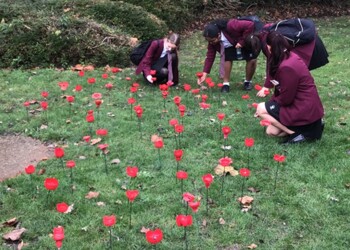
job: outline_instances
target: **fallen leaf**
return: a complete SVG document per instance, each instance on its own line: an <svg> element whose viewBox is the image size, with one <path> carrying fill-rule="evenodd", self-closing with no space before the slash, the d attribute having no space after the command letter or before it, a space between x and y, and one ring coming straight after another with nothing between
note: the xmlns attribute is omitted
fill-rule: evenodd
<svg viewBox="0 0 350 250"><path fill-rule="evenodd" d="M72 212L74 207L74 203L69 206L68 205L68 209L63 213L67 214Z"/></svg>
<svg viewBox="0 0 350 250"><path fill-rule="evenodd" d="M241 204L246 205L250 205L254 200L254 198L249 196L242 196L244 197L239 197L238 200Z"/></svg>
<svg viewBox="0 0 350 250"><path fill-rule="evenodd" d="M87 230L88 232L88 226L84 226L86 227L81 228L81 230L86 232Z"/></svg>
<svg viewBox="0 0 350 250"><path fill-rule="evenodd" d="M21 236L26 230L25 228L19 228L21 229L16 229L4 235L3 234L3 239L8 240L15 241L20 240Z"/></svg>
<svg viewBox="0 0 350 250"><path fill-rule="evenodd" d="M38 173L36 174L41 175L45 174L46 170L45 168L41 168L38 172Z"/></svg>
<svg viewBox="0 0 350 250"><path fill-rule="evenodd" d="M40 126L40 130L43 130L48 128L48 126L43 124Z"/></svg>
<svg viewBox="0 0 350 250"><path fill-rule="evenodd" d="M121 162L120 159L114 159L110 162L113 164L119 164Z"/></svg>
<svg viewBox="0 0 350 250"><path fill-rule="evenodd" d="M215 174L222 176L225 172L225 174L229 173L232 176L237 176L239 174L237 170L236 170L231 166L229 166L225 167L219 164L220 165L217 165L214 169Z"/></svg>
<svg viewBox="0 0 350 250"><path fill-rule="evenodd" d="M17 218L15 217L13 218L12 218L3 223L4 226L15 226L18 222Z"/></svg>
<svg viewBox="0 0 350 250"><path fill-rule="evenodd" d="M90 192L84 197L88 199L97 198L99 196L99 192L90 191Z"/></svg>
<svg viewBox="0 0 350 250"><path fill-rule="evenodd" d="M151 142L153 143L159 140L160 139L162 139L162 137L157 136L159 135L153 134L151 137Z"/></svg>
<svg viewBox="0 0 350 250"><path fill-rule="evenodd" d="M92 139L90 145L94 145L98 143L103 139L99 138L95 138L97 139Z"/></svg>
<svg viewBox="0 0 350 250"><path fill-rule="evenodd" d="M222 104L222 106L227 106L227 101L223 101Z"/></svg>
<svg viewBox="0 0 350 250"><path fill-rule="evenodd" d="M126 184L123 184L121 187L121 189L126 190L127 190Z"/></svg>
<svg viewBox="0 0 350 250"><path fill-rule="evenodd" d="M207 222L206 219L203 219L202 224L203 227L206 227L207 226Z"/></svg>
<svg viewBox="0 0 350 250"><path fill-rule="evenodd" d="M66 124L70 124L71 122L70 118L69 120L68 118L66 121Z"/></svg>
<svg viewBox="0 0 350 250"><path fill-rule="evenodd" d="M101 207L106 205L104 204L106 203L99 201L101 202L97 202L97 206Z"/></svg>
<svg viewBox="0 0 350 250"><path fill-rule="evenodd" d="M116 200L115 203L119 205L122 205L122 201L120 200Z"/></svg>
<svg viewBox="0 0 350 250"><path fill-rule="evenodd" d="M350 183L347 183L346 182L345 187L349 189L350 187Z"/></svg>
<svg viewBox="0 0 350 250"><path fill-rule="evenodd" d="M260 192L260 190L253 187L248 187L247 190L254 193Z"/></svg>
<svg viewBox="0 0 350 250"><path fill-rule="evenodd" d="M94 66L92 65L88 65L84 67L83 70L86 71L93 71L94 70Z"/></svg>
<svg viewBox="0 0 350 250"><path fill-rule="evenodd" d="M79 156L78 158L81 160L85 160L87 158L84 156Z"/></svg>
<svg viewBox="0 0 350 250"><path fill-rule="evenodd" d="M222 225L224 225L226 223L224 219L222 218L219 219L219 224Z"/></svg>
<svg viewBox="0 0 350 250"><path fill-rule="evenodd" d="M17 250L21 250L23 247L24 246L25 246L24 242L22 240L17 246Z"/></svg>
<svg viewBox="0 0 350 250"><path fill-rule="evenodd" d="M142 233L146 233L151 229L147 228L146 228L143 226L140 231Z"/></svg>
<svg viewBox="0 0 350 250"><path fill-rule="evenodd" d="M254 244L252 244L246 247L249 249L253 249L257 248L257 245L253 243Z"/></svg>

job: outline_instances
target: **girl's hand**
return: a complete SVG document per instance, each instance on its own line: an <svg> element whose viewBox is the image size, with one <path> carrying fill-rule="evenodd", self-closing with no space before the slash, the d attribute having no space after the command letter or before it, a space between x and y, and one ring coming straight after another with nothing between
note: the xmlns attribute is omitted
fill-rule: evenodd
<svg viewBox="0 0 350 250"><path fill-rule="evenodd" d="M152 76L153 75L149 75L145 78L151 83L153 83Z"/></svg>
<svg viewBox="0 0 350 250"><path fill-rule="evenodd" d="M267 95L264 93L268 91L268 88L264 87L261 87L263 88L257 92L256 96L260 97L264 97Z"/></svg>
<svg viewBox="0 0 350 250"><path fill-rule="evenodd" d="M197 80L197 84L200 85L201 85L202 82L204 82L207 76L207 73L205 72L203 72L203 75L199 78Z"/></svg>

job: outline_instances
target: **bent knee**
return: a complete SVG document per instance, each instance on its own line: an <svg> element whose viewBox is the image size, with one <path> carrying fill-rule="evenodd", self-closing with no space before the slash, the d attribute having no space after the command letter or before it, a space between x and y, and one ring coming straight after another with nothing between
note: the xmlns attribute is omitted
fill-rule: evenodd
<svg viewBox="0 0 350 250"><path fill-rule="evenodd" d="M256 110L257 115L260 116L267 113L266 106L265 108L265 103L263 102L261 103L259 103Z"/></svg>

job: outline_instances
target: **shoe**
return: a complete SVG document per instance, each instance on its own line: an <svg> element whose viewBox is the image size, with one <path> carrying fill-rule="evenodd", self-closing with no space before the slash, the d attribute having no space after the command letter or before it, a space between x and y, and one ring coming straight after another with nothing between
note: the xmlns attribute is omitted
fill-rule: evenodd
<svg viewBox="0 0 350 250"><path fill-rule="evenodd" d="M282 143L286 145L287 144L296 144L308 141L308 139L301 134L296 134L298 133L290 135L288 139L284 142Z"/></svg>
<svg viewBox="0 0 350 250"><path fill-rule="evenodd" d="M248 91L252 89L253 87L252 82L250 81L245 81L244 84L244 90L248 90Z"/></svg>
<svg viewBox="0 0 350 250"><path fill-rule="evenodd" d="M227 93L230 92L230 86L228 85L223 85L221 89L222 94L223 93Z"/></svg>

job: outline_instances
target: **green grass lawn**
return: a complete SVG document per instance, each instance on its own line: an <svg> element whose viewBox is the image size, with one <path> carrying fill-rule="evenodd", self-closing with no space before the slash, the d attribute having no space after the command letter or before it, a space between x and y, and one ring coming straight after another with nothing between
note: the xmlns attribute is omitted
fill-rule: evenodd
<svg viewBox="0 0 350 250"><path fill-rule="evenodd" d="M0 70L0 134L21 133L64 148L65 154L63 160L54 158L36 164L36 173L31 176L24 174L0 183L0 222L16 217L27 230L22 236L26 249L55 249L55 243L51 235L54 227L62 225L66 231L62 249L106 249L109 245L109 229L102 224L102 216L114 214L118 219L112 230L113 249L153 249L141 231L143 227L153 230L159 227L163 232L163 241L157 245L157 249L185 249L184 229L176 226L175 215L190 213L193 217L193 223L186 231L188 249L245 249L255 243L259 249L349 249L350 245L350 189L350 117L349 76L350 72L349 17L315 20L322 38L330 54L330 63L322 68L312 71L325 109L326 126L322 140L312 143L288 146L279 144L279 140L267 137L254 114L251 103L265 101L255 96L255 89L248 93L250 97L247 101L241 97L246 94L241 85L245 65L241 62L234 63L230 93L222 95L217 87L200 91L208 96L209 110L201 110L199 106L200 99L191 93L183 90L183 84L187 83L196 88L196 72L201 71L207 46L199 31L182 41L180 56L180 86L170 89L165 103L158 88L146 86L140 76L134 76L134 69L125 69L117 74L108 73L108 79L102 79L103 69L97 69L80 77L77 72L51 69L34 69L30 71ZM248 167L252 174L245 180L239 175L222 177L215 174L214 169L224 154L234 160L232 166L237 170ZM175 179L176 167L188 172L188 179L183 181L183 191L192 193L201 203L197 213L193 213L182 200L181 182ZM243 186L243 194L255 198L249 211L243 213L237 200L241 195ZM210 172L215 178L209 189L209 210L206 214L206 190L201 177ZM130 207L124 191L138 189L140 193L132 205L131 227L129 226ZM265 72L265 60L261 54L254 82L262 84ZM133 96L143 109L143 115L140 122L127 100ZM49 193L44 186L44 179L55 176L59 181L58 189ZM177 138L168 121L175 117L184 127L184 132ZM232 149L223 152L224 141L220 126L229 126L232 130L226 142ZM181 118L173 99L179 95L187 109L185 116ZM56 211L56 203L75 204L71 213L63 214ZM49 91L48 110L40 110L41 91ZM163 137L164 147L158 151L150 140L153 134ZM178 166L173 154L176 146L176 137L184 154ZM69 160L75 160L76 166L73 170L73 192L69 170L61 164ZM138 177L131 179L125 172L126 166L137 166L139 170ZM103 103L97 111L91 93L102 93ZM90 146L82 138L92 132L91 139L101 138L100 142ZM95 121L91 126L85 119L88 110L94 110ZM99 128L108 129L108 136L98 137L94 132ZM286 161L280 164L273 159L274 153L286 156ZM70 83L67 91L61 91L57 83L66 81ZM254 138L255 144L250 148L245 147L244 138ZM130 86L135 82L141 83L137 93L130 93ZM0 233L4 235L15 228L0 225ZM75 95L75 102L70 106L63 95ZM97 145L108 144L108 154L104 155ZM99 196L91 199L84 198L91 191L99 192ZM218 84L217 68L213 68L211 78ZM218 112L226 113L221 125L216 116ZM84 87L80 93L72 91L78 83ZM96 83L90 86L86 79L96 77ZM113 83L113 89L109 92L104 85L109 82ZM12 249L3 239L1 249ZM28 110L22 105L26 101L33 101ZM42 168L47 171L41 175L37 174ZM105 170L105 159L107 164L108 175ZM274 186L277 168L276 189Z"/></svg>

